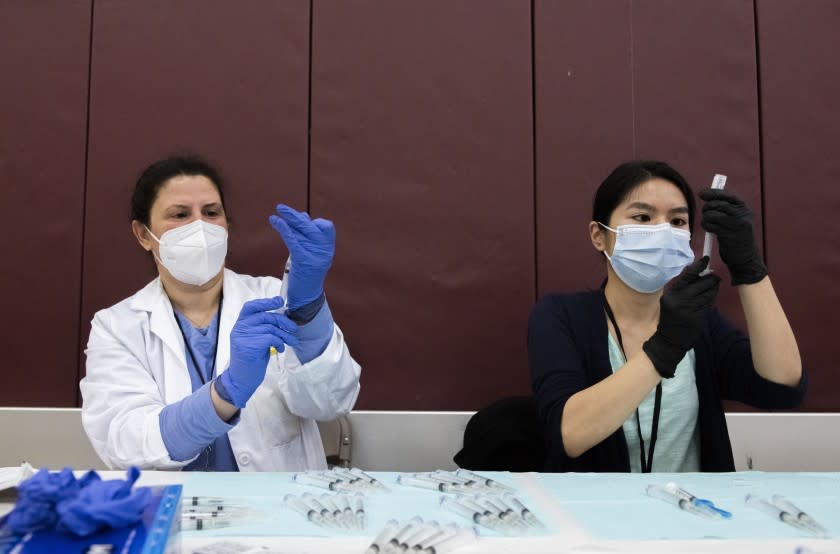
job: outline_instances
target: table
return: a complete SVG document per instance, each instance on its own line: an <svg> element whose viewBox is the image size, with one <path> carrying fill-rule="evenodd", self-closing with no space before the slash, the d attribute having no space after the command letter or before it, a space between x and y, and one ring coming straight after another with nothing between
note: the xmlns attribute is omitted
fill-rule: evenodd
<svg viewBox="0 0 840 554"><path fill-rule="evenodd" d="M483 532L476 546L456 551L514 554L520 552L690 552L738 553L745 552L794 553L799 548L816 553L840 552L840 473L779 473L745 472L714 474L515 474L482 472L517 489L524 502L549 526L545 536L503 537ZM295 484L290 473L188 473L144 471L138 485L183 484L185 497L210 495L236 499L251 506L255 517L247 522L221 530L183 532L182 540L183 552L205 552L205 547L224 541L264 548L258 552L362 553L387 519L407 520L414 516L467 525L467 521L438 507L440 493L395 485L396 473L371 473L390 487L392 493L368 496L369 527L363 535L336 536L336 532L315 526L281 504L284 494L323 491ZM832 539L816 539L743 504L747 492L768 497L780 493L797 503L830 530ZM733 512L732 520L706 520L644 495L647 484L676 482L691 492ZM122 478L124 472L102 472L103 478Z"/></svg>

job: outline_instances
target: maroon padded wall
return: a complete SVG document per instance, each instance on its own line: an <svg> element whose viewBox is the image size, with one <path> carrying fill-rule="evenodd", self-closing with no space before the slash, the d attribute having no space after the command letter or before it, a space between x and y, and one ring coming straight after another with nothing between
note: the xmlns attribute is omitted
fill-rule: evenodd
<svg viewBox="0 0 840 554"><path fill-rule="evenodd" d="M630 14L631 1L610 2L535 0L534 53L535 60L537 245L539 295L555 292L597 288L605 276L604 257L595 251L589 239L588 224L591 219L593 194L598 185L617 164L634 156L633 139L632 64ZM596 40L593 36L593 29L598 29Z"/></svg>
<svg viewBox="0 0 840 554"><path fill-rule="evenodd" d="M774 283L794 326L812 382L804 409L828 411L840 408L830 335L839 310L840 238L833 223L838 210L840 69L837 59L840 5L833 0L616 0L608 3L585 0L376 2L286 1L45 0L0 3L0 74L8 77L0 91L0 197L5 250L2 259L5 373L0 405L74 405L92 313L132 294L154 276L154 267L130 234L127 203L139 170L161 156L190 150L217 161L228 178L227 205L233 220L229 266L252 274L279 274L287 252L265 220L276 202L284 201L337 222L338 254L326 286L331 306L363 371L359 409L475 409L498 397L529 392L525 337L526 316L538 294L599 286L605 262L590 246L587 233L593 190L616 164L633 157L658 157L674 163L698 189L707 187L715 171L729 175L728 189L744 197L753 208ZM742 320L735 292L725 284L718 304L733 318ZM727 277L718 258L713 267Z"/></svg>
<svg viewBox="0 0 840 554"><path fill-rule="evenodd" d="M353 353L363 366L362 390L357 409L476 409L498 397L530 391L524 340L527 316L534 299L531 43L531 16L529 3L492 0L414 2L407 0L384 2L369 1L347 3L315 2L313 11L311 207L314 215L333 217L338 225L338 254L328 282L328 295L339 325L344 329Z"/></svg>
<svg viewBox="0 0 840 554"><path fill-rule="evenodd" d="M652 0L629 2L595 3L584 0L557 2L537 0L535 29L539 294L598 287L603 279L605 261L592 249L587 230L595 189L614 167L625 160L642 158L667 160L685 175L696 191L709 186L715 172L728 175L727 187L745 199L756 211L756 230L761 237L761 212L755 37L752 5L736 0L720 2ZM743 320L735 291L725 284L717 304L735 320ZM698 254L702 249L702 237L697 213L694 246ZM728 283L727 270L717 258L712 264ZM598 40L592 40L593 30L597 29Z"/></svg>
<svg viewBox="0 0 840 554"><path fill-rule="evenodd" d="M642 158L659 158L672 163L686 178L696 191L710 187L715 172L727 175L726 189L744 199L756 214L754 222L759 246L762 235L758 110L754 16L752 4L741 0L680 0L636 0L632 19L633 35L635 122L635 156ZM717 304L722 311L745 327L737 292L730 285L728 272L715 251L711 267L724 278ZM698 209L693 245L698 255L702 252L703 238Z"/></svg>
<svg viewBox="0 0 840 554"><path fill-rule="evenodd" d="M815 0L807 2L761 1L757 5L760 62L763 156L767 258L772 280L796 332L803 361L810 372L811 382L804 408L813 411L837 411L840 407L838 392L840 381L837 370L838 355L834 340L840 320L840 233L837 227L837 215L840 211L840 156L837 151L840 146L840 73L838 29L840 22L840 4L832 0Z"/></svg>
<svg viewBox="0 0 840 554"><path fill-rule="evenodd" d="M3 77L0 106L0 201L3 210L0 227L4 247L0 261L2 280L0 303L3 307L2 346L4 362L0 406L72 406L76 402L83 207L85 188L85 153L91 1L52 1L0 3L0 73Z"/></svg>
<svg viewBox="0 0 840 554"><path fill-rule="evenodd" d="M232 219L227 266L244 273L281 275L287 250L266 221L281 200L302 209L306 206L309 3L305 0L278 2L266 0L243 3L195 0L174 3L164 0L150 2L99 2L95 3L91 90L91 116L84 273L82 343L86 343L92 313L134 293L155 275L152 261L131 236L128 207L131 191L139 172L150 162L172 153L195 152L217 162L227 179L226 206Z"/></svg>

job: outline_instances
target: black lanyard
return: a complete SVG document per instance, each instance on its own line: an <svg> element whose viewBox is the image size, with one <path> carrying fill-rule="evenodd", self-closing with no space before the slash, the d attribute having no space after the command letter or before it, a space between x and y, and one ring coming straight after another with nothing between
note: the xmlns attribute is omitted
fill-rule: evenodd
<svg viewBox="0 0 840 554"><path fill-rule="evenodd" d="M661 407L662 389L661 383L656 385L654 409L649 450L647 460L645 454L645 444L643 439L638 408L635 411L638 436L640 444L640 457L642 473L651 473ZM616 332L617 339L626 363L627 357L624 349L620 330L610 306L609 306L604 293L603 298L605 311Z"/></svg>
<svg viewBox="0 0 840 554"><path fill-rule="evenodd" d="M176 322L184 340L187 352L188 352L199 379L204 386L207 382L192 349L189 341L176 315ZM212 379L215 373L216 359L220 330L220 319L222 308L223 297L220 297L220 300L218 310L216 317L216 334L215 343L212 355L213 364L211 368L210 377Z"/></svg>

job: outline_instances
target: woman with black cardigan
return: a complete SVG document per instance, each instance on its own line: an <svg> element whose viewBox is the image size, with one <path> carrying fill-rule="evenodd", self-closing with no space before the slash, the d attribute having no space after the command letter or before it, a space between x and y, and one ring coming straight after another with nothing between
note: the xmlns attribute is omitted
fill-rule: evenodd
<svg viewBox="0 0 840 554"><path fill-rule="evenodd" d="M734 195L711 189L699 193L704 202L702 228L716 235L721 258L729 270L747 320L748 336L736 328L712 307L721 279L707 270L708 257L695 261L689 243L696 203L687 182L676 170L661 162L630 162L617 167L596 191L589 233L594 248L605 255L607 278L601 290L544 296L534 307L529 321L528 346L535 400L546 431L547 471L626 472L734 471L734 464L721 400L737 400L764 409L794 408L802 401L807 382L793 333L756 248L750 210Z"/></svg>

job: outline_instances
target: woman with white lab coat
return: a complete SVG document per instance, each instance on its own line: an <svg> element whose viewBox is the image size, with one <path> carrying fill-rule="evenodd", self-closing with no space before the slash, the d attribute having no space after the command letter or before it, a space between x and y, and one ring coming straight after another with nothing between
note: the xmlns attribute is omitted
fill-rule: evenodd
<svg viewBox="0 0 840 554"><path fill-rule="evenodd" d="M132 196L132 231L141 246L153 255L159 276L133 296L95 314L88 343L86 375L81 382L83 425L97 453L111 469L136 465L142 468L231 471L290 471L325 468L325 456L315 420L329 420L350 412L358 395L360 366L353 360L325 300L323 284L334 254L335 232L332 223L280 205L268 220L287 245L292 263L284 279L241 275L223 267L228 243L222 179L214 168L199 158L178 157L158 161L143 172Z"/></svg>

